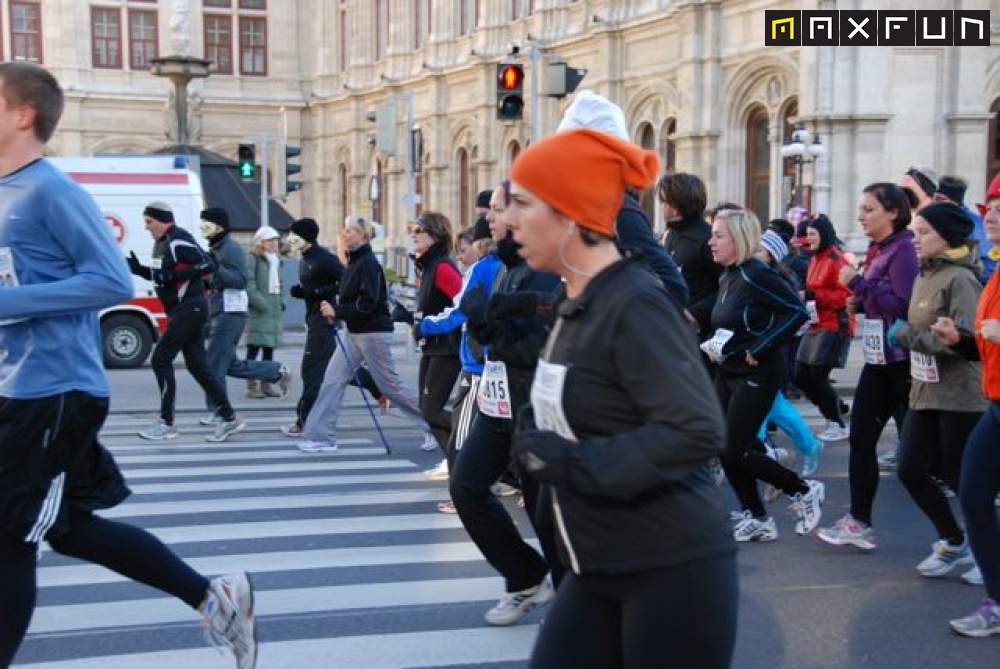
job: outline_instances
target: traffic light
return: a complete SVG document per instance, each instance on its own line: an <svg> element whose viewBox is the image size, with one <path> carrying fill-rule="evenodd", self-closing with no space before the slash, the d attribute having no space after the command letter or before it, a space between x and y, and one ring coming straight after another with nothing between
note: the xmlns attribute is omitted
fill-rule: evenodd
<svg viewBox="0 0 1000 669"><path fill-rule="evenodd" d="M297 191L301 189L302 185L301 181L295 180L291 180L287 177L301 172L301 165L296 163L291 162L291 160L301 155L301 149L299 146L285 145L284 150L284 182L285 192L289 193Z"/></svg>
<svg viewBox="0 0 1000 669"><path fill-rule="evenodd" d="M545 88L544 93L548 97L562 98L574 92L588 72L586 69L567 66L566 62L551 62L547 64Z"/></svg>
<svg viewBox="0 0 1000 669"><path fill-rule="evenodd" d="M524 104L523 93L524 73L523 66L516 64L502 63L497 65L496 114L497 119L507 121L516 121L522 118Z"/></svg>
<svg viewBox="0 0 1000 669"><path fill-rule="evenodd" d="M397 155L398 150L396 133L398 113L396 99L391 97L381 103L376 110L369 112L366 116L367 120L376 124L376 132L374 145L377 150L386 155L393 156Z"/></svg>
<svg viewBox="0 0 1000 669"><path fill-rule="evenodd" d="M256 175L255 145L251 143L240 143L238 149L238 170L242 179L248 181L255 179Z"/></svg>

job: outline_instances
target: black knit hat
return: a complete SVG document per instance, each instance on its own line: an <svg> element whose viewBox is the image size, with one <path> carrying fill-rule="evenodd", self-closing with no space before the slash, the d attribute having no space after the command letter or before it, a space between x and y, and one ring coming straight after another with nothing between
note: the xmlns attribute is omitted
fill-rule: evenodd
<svg viewBox="0 0 1000 669"><path fill-rule="evenodd" d="M175 221L172 210L168 204L158 201L149 203L144 209L143 216L147 216L161 223L171 223Z"/></svg>
<svg viewBox="0 0 1000 669"><path fill-rule="evenodd" d="M227 232L230 230L230 225L228 213L222 207L210 207L203 210L200 215L201 220L214 223Z"/></svg>
<svg viewBox="0 0 1000 669"><path fill-rule="evenodd" d="M473 227L473 241L476 241L484 239L490 239L492 236L489 226L488 220L484 217L479 217Z"/></svg>
<svg viewBox="0 0 1000 669"><path fill-rule="evenodd" d="M319 225L313 218L302 218L293 222L290 226L289 230L310 244L315 244L317 240L319 232Z"/></svg>
<svg viewBox="0 0 1000 669"><path fill-rule="evenodd" d="M942 238L953 248L958 248L965 244L974 230L974 223L964 209L952 203L934 203L923 208L917 215L927 221Z"/></svg>
<svg viewBox="0 0 1000 669"><path fill-rule="evenodd" d="M484 190L477 195L475 207L480 208L490 208L490 199L491 201L493 190Z"/></svg>

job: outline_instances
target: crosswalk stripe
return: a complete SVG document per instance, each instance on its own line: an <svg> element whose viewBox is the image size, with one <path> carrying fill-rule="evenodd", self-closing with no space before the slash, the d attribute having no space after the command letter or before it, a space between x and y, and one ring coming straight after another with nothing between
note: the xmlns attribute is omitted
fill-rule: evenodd
<svg viewBox="0 0 1000 669"><path fill-rule="evenodd" d="M151 494L193 492L210 492L275 489L286 488L323 487L331 489L340 486L364 484L402 483L426 483L427 479L418 471L389 474L373 474L337 475L231 480L214 480L183 482L132 484L132 471L128 471L127 479L130 487L135 494Z"/></svg>
<svg viewBox="0 0 1000 669"><path fill-rule="evenodd" d="M443 487L439 490L395 491L364 493L317 494L277 496L227 497L222 499L172 501L132 501L103 513L104 517L121 519L132 517L193 514L236 511L267 510L271 511L307 508L339 508L351 506L367 507L382 504L400 504L404 505L441 500L446 493Z"/></svg>

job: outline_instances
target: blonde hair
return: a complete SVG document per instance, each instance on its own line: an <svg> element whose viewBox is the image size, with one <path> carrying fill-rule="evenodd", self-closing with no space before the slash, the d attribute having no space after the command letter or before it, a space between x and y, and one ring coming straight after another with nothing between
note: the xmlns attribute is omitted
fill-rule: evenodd
<svg viewBox="0 0 1000 669"><path fill-rule="evenodd" d="M371 241L375 236L375 229L371 222L363 216L359 214L351 214L345 218L344 227L352 227L361 232L366 241Z"/></svg>
<svg viewBox="0 0 1000 669"><path fill-rule="evenodd" d="M726 209L716 213L715 220L722 220L726 222L730 234L733 239L736 250L736 264L743 263L754 255L760 247L760 240L762 232L759 220L753 212L743 209Z"/></svg>

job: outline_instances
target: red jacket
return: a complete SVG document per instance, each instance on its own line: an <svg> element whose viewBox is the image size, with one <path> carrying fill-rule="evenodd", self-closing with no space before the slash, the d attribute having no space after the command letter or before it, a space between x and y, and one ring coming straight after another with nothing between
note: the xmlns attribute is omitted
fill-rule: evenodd
<svg viewBox="0 0 1000 669"><path fill-rule="evenodd" d="M975 325L976 337L982 364L982 386L984 395L990 400L996 401L1000 399L1000 344L987 340L978 334L981 329L983 321L987 319L1000 319L1000 272L994 272L983 291L978 304Z"/></svg>
<svg viewBox="0 0 1000 669"><path fill-rule="evenodd" d="M852 292L839 282L839 272L847 263L842 252L833 245L821 251L814 253L810 261L806 278L806 287L815 301L820 322L810 325L810 330L820 330L837 331L843 318L849 333L854 334L853 318L838 312L845 312L847 299Z"/></svg>

